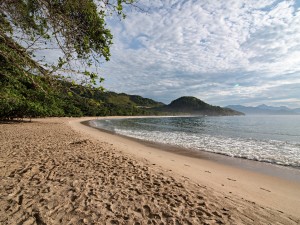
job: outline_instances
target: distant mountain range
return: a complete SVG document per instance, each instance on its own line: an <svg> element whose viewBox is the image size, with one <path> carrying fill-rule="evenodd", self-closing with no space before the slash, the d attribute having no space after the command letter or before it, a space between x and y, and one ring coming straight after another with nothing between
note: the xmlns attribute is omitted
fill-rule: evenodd
<svg viewBox="0 0 300 225"><path fill-rule="evenodd" d="M227 108L223 108L218 106L214 106L206 103L195 97L189 96L184 96L172 101L169 105L165 105L154 108L151 109L165 114L182 115L198 115L219 116L241 115L244 115L244 113L239 112L235 110Z"/></svg>
<svg viewBox="0 0 300 225"><path fill-rule="evenodd" d="M285 106L273 107L275 106L270 106L263 104L255 107L251 107L240 105L229 105L225 108L229 108L237 111L242 112L249 115L300 115L300 108L292 109L289 108Z"/></svg>

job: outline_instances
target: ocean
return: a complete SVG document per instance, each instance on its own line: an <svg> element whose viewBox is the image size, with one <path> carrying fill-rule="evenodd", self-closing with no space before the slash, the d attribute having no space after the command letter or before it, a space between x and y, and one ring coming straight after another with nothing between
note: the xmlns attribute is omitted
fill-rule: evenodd
<svg viewBox="0 0 300 225"><path fill-rule="evenodd" d="M300 169L300 116L238 116L218 117L201 116L197 117L164 117L142 118L116 119L104 119L91 121L90 125L98 128L103 129L119 134L137 139L179 147L187 150L204 151L221 154L227 156L241 158L292 167Z"/></svg>

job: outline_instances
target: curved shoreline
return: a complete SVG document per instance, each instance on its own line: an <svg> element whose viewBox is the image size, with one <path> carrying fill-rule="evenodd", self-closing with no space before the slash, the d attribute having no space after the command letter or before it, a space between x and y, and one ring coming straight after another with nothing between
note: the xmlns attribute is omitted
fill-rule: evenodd
<svg viewBox="0 0 300 225"><path fill-rule="evenodd" d="M293 224L300 224L300 184L282 179L257 173L203 158L195 158L166 151L150 146L116 135L106 133L84 125L79 122L97 118L55 118L35 119L30 123L0 124L0 224L6 225L15 224L138 224L268 224L278 223L288 225Z"/></svg>
<svg viewBox="0 0 300 225"><path fill-rule="evenodd" d="M74 129L89 135L89 137L102 141L106 141L112 145L117 149L139 160L146 160L155 166L168 173L171 173L171 176L181 177L185 177L191 181L198 184L207 186L222 193L232 193L239 198L246 199L251 202L255 202L264 206L268 207L297 216L300 216L300 183L298 182L287 180L277 177L271 176L225 164L208 159L194 158L165 151L152 146L147 146L142 143L117 135L108 133L92 127L81 124L81 122L98 118L83 118L70 121L70 126ZM106 117L103 119L116 118L129 118L127 117Z"/></svg>
<svg viewBox="0 0 300 225"><path fill-rule="evenodd" d="M115 135L146 145L146 146L155 148L172 153L194 158L207 159L218 163L236 167L239 168L271 176L274 176L283 179L295 182L300 182L300 167L296 167L281 165L264 161L254 160L246 158L238 157L232 157L221 153L215 152L203 151L195 150L178 146L174 146L170 144L166 144L149 141L136 138L116 133L108 130L93 126L89 123L94 120L88 120L80 122L85 125L99 130L100 131ZM109 119L104 117L103 119ZM116 119L115 117L110 119Z"/></svg>

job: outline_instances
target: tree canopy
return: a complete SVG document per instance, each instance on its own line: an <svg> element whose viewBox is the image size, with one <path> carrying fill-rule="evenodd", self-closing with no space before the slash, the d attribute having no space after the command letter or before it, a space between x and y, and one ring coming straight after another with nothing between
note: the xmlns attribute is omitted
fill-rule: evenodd
<svg viewBox="0 0 300 225"><path fill-rule="evenodd" d="M0 34L2 37L6 35L24 47L27 53L34 54L34 50L45 48L51 48L55 47L61 50L63 54L55 66L44 63L43 67L53 72L63 67L63 65L73 60L79 59L87 67L95 63L99 62L100 59L109 60L110 54L110 49L113 37L105 22L105 18L114 13L125 18L123 11L123 5L133 4L134 0L21 0L1 0L0 7ZM89 76L92 82L97 78L97 74L85 71L81 73Z"/></svg>
<svg viewBox="0 0 300 225"><path fill-rule="evenodd" d="M99 75L88 67L103 60L110 60L110 49L113 37L106 24L106 17L115 14L121 18L125 17L123 8L127 5L134 6L134 0L0 0L0 106L2 118L9 118L29 116L38 116L65 115L64 108L68 105L63 101L79 93L72 90L72 85L66 85L62 82L66 78L60 74L67 69L72 72L81 74L87 78L90 87L96 84ZM57 62L49 63L41 58L35 57L36 51L50 48L59 50L63 56L58 58ZM79 70L75 70L70 63L77 59L82 65ZM64 95L64 100L60 101L55 91ZM74 113L79 115L74 107ZM99 82L104 81L100 76ZM100 105L100 101L93 104Z"/></svg>

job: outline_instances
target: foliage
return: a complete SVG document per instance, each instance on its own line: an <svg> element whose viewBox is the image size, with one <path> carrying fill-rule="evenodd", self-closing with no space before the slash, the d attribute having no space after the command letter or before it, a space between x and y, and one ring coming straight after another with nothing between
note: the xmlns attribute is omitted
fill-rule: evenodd
<svg viewBox="0 0 300 225"><path fill-rule="evenodd" d="M145 113L133 105L121 106L112 103L102 101L102 92L91 87L97 84L98 74L86 69L96 63L100 63L101 59L109 60L112 41L112 35L105 22L106 16L115 13L123 18L125 17L123 10L124 5L133 5L134 0L11 0L1 0L0 5L0 112L0 118L5 119L44 116L65 116L134 114ZM82 64L82 70L78 71L70 67L68 68L70 72L80 73L88 78L87 88L72 82L68 83L59 72L64 71L72 60L79 60ZM64 56L59 58L57 64L48 64L44 61L37 61L34 55L35 50L59 47ZM97 91L98 98L94 98L91 91ZM99 82L104 80L100 77Z"/></svg>
<svg viewBox="0 0 300 225"><path fill-rule="evenodd" d="M159 107L164 105L163 103L154 101L154 100L148 98L144 98L140 96L136 95L130 95L129 97L131 101L135 102L138 106L143 107Z"/></svg>
<svg viewBox="0 0 300 225"><path fill-rule="evenodd" d="M38 50L59 48L64 57L59 57L57 62L46 61L39 59L38 65L26 65L28 70L30 69L32 73L36 73L36 69L42 75L54 75L64 80L65 73L72 74L72 78L80 79L85 85L92 86L102 82L103 78L99 78L98 74L93 71L88 71L92 64L96 66L102 63L102 59L107 61L110 57L110 48L113 36L107 27L105 20L108 15L116 14L124 19L125 17L123 10L124 6L129 5L134 6L134 0L21 0L0 0L0 36L5 39L11 38L12 43L21 45L28 56L33 57ZM74 62L79 62L80 66L74 67ZM10 63L17 63L13 61Z"/></svg>
<svg viewBox="0 0 300 225"><path fill-rule="evenodd" d="M12 41L11 39L2 37L0 44L0 119L10 119L28 117L61 116L97 116L120 115L147 115L152 113L140 108L136 102L129 100L131 96L124 94L118 94L111 92L104 92L98 89L91 89L82 85L78 85L50 76L40 76L37 69L35 74L28 71L26 65L39 66L23 51L23 48ZM143 98L139 96L140 102L143 102ZM128 102L123 102L124 99L128 99Z"/></svg>
<svg viewBox="0 0 300 225"><path fill-rule="evenodd" d="M36 65L34 61L30 59L28 55L22 51L22 47L13 42L12 40L4 36L0 36L0 88L0 118L11 118L27 116L29 117L33 117L38 115L45 116L50 113L59 115L61 113L60 109L56 107L56 103L48 93L47 87L45 85L47 77L38 76L28 73L27 68L32 65ZM51 107L52 112L47 112L47 104ZM41 103L43 101L43 106Z"/></svg>
<svg viewBox="0 0 300 225"><path fill-rule="evenodd" d="M73 102L78 101L75 105L80 108L85 115L97 116L130 115L149 115L158 114L150 110L146 110L141 107L137 102L131 100L132 95L128 95L123 93L120 94L112 92L103 92L97 89L90 91L92 90L80 85L72 86L73 95L67 97L73 101ZM141 99L140 102L144 102L144 105L150 108L152 106L146 103L149 99L138 96ZM65 87L72 85L65 81L63 85L65 90L69 89ZM161 104L152 100L151 101L157 105ZM64 96L68 96L65 93Z"/></svg>

